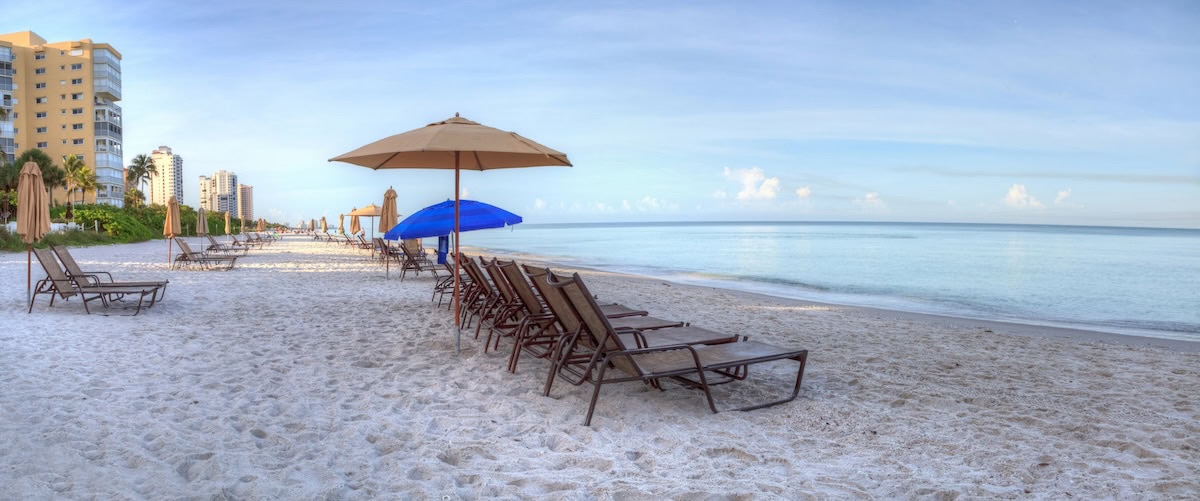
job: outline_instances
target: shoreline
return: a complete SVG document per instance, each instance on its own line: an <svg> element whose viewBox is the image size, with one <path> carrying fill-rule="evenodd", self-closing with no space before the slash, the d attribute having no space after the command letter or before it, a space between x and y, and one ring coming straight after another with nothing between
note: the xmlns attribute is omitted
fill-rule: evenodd
<svg viewBox="0 0 1200 501"><path fill-rule="evenodd" d="M924 321L952 327L979 327L1021 335L1057 339L1074 339L1087 342L1102 342L1133 347L1161 348L1182 352L1200 352L1200 341L1115 333L1083 328L1065 327L1011 321L982 319L854 305L843 304L793 298L732 288L679 282L664 278L625 272L616 272L587 266L563 264L547 257L524 253L515 253L474 246L462 246L463 252L472 255L486 255L537 263L553 268L609 273L648 280L656 280L670 283L674 286L716 290L749 298L756 298L797 305L851 309L879 317L916 321Z"/></svg>

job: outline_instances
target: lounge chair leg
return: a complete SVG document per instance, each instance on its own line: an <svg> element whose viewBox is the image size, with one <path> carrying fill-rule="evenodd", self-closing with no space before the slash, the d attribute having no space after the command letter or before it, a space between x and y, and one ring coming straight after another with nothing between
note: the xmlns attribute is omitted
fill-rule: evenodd
<svg viewBox="0 0 1200 501"><path fill-rule="evenodd" d="M600 389L602 385L604 376L608 363L607 357L605 357L604 362L599 369L598 376L593 382L594 388L593 392L585 420L584 425L589 426L592 419L595 407L598 400Z"/></svg>

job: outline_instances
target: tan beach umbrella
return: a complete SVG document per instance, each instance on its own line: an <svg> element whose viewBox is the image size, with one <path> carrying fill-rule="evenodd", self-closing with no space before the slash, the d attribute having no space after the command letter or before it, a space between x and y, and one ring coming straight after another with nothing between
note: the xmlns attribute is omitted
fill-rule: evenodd
<svg viewBox="0 0 1200 501"><path fill-rule="evenodd" d="M197 211L197 219L196 234L199 236L207 235L209 231L206 210L203 208L199 208Z"/></svg>
<svg viewBox="0 0 1200 501"><path fill-rule="evenodd" d="M381 211L379 229L384 234L398 223L398 215L396 207L396 203L397 193L391 187L385 192L383 205ZM390 259L385 253L385 278L390 278Z"/></svg>
<svg viewBox="0 0 1200 501"><path fill-rule="evenodd" d="M351 214L350 226L350 230L351 234L357 234L361 231L361 227L360 223L359 216L353 214L353 210Z"/></svg>
<svg viewBox="0 0 1200 501"><path fill-rule="evenodd" d="M17 223L17 233L21 236L21 240L27 244L27 296L31 295L31 254L32 244L42 239L50 231L49 197L44 184L40 167L35 162L29 161L24 164L19 176L18 184Z"/></svg>
<svg viewBox="0 0 1200 501"><path fill-rule="evenodd" d="M227 211L225 214L225 234L230 236L231 232L231 217L230 212Z"/></svg>
<svg viewBox="0 0 1200 501"><path fill-rule="evenodd" d="M266 228L266 223L264 218L259 218L257 226L257 231L264 231Z"/></svg>
<svg viewBox="0 0 1200 501"><path fill-rule="evenodd" d="M453 169L455 173L455 236L454 240L455 256L459 256L459 221L460 173L461 169L480 170L542 166L572 166L565 154L513 133L489 127L461 117L456 113L455 117L382 139L331 159L374 169L412 168L429 169ZM458 327L460 320L459 276L456 272L454 279L455 322Z"/></svg>
<svg viewBox="0 0 1200 501"><path fill-rule="evenodd" d="M316 228L315 219L310 219L309 227L308 228L310 232L315 232Z"/></svg>
<svg viewBox="0 0 1200 501"><path fill-rule="evenodd" d="M328 232L328 228L326 220L327 219L323 216L320 221L322 221L320 223L321 229L323 233L327 233Z"/></svg>
<svg viewBox="0 0 1200 501"><path fill-rule="evenodd" d="M180 229L179 212L179 205L175 196L171 196L168 201L166 217L164 221L163 236L168 237L168 265L171 265L171 259L173 238L181 233Z"/></svg>
<svg viewBox="0 0 1200 501"><path fill-rule="evenodd" d="M341 233L345 233L344 224L344 214L339 214L338 232L341 234Z"/></svg>

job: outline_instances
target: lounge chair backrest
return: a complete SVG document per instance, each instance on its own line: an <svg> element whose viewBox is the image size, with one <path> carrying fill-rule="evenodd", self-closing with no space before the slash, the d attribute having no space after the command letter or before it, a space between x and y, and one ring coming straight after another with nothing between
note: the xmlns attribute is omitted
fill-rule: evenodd
<svg viewBox="0 0 1200 501"><path fill-rule="evenodd" d="M536 289L545 301L550 310L558 320L566 333L576 333L582 325L581 321L562 292L562 291L552 286L549 281L551 274L550 270L546 268L541 268L525 265L523 268ZM587 341L586 346L592 347L592 343Z"/></svg>
<svg viewBox="0 0 1200 501"><path fill-rule="evenodd" d="M534 292L529 283L527 278L522 274L519 267L516 262L510 261L498 263L501 271L514 291L520 299L525 308L527 313L531 315L538 315L544 313L545 309Z"/></svg>
<svg viewBox="0 0 1200 501"><path fill-rule="evenodd" d="M509 283L507 278L500 269L498 259L494 258L490 261L485 261L484 267L497 291L503 296L504 300L510 303L520 300Z"/></svg>
<svg viewBox="0 0 1200 501"><path fill-rule="evenodd" d="M61 263L66 272L69 276L82 277L84 273L66 247L61 245L52 245L51 249Z"/></svg>
<svg viewBox="0 0 1200 501"><path fill-rule="evenodd" d="M462 255L463 267L471 278L472 282L484 291L486 296L492 296L497 292L491 285L486 276L479 267L475 259L464 254Z"/></svg>
<svg viewBox="0 0 1200 501"><path fill-rule="evenodd" d="M180 248L183 253L189 257L193 257L196 253L191 250L189 245L181 238L174 239Z"/></svg>
<svg viewBox="0 0 1200 501"><path fill-rule="evenodd" d="M584 284L579 274L575 272L570 279L558 280L554 276L550 277L550 284L556 288L562 290L583 323L585 329L602 352L613 351L625 351L626 347ZM613 357L610 361L614 366L630 375L640 375L644 373L630 356Z"/></svg>
<svg viewBox="0 0 1200 501"><path fill-rule="evenodd" d="M49 248L42 249L34 248L33 252L44 269L47 275L47 279L52 283L55 289L61 297L66 298L75 295L77 287L76 283L69 278Z"/></svg>

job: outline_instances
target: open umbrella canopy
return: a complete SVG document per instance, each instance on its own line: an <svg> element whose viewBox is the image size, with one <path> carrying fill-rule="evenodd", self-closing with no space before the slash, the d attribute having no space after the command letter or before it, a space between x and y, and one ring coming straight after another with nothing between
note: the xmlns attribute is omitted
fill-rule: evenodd
<svg viewBox="0 0 1200 501"><path fill-rule="evenodd" d="M378 217L382 214L382 207L372 203L361 208L352 209L352 210L349 214L353 216Z"/></svg>
<svg viewBox="0 0 1200 501"><path fill-rule="evenodd" d="M329 160L350 163L374 169L389 168L422 168L480 170L537 166L572 166L565 154L534 142L517 134L485 126L457 115L452 118L379 140ZM462 152L461 158L456 159L456 152Z"/></svg>
<svg viewBox="0 0 1200 501"><path fill-rule="evenodd" d="M207 235L209 231L206 210L203 208L199 208L197 211L197 220L196 233L198 236Z"/></svg>
<svg viewBox="0 0 1200 501"><path fill-rule="evenodd" d="M424 208L407 217L388 231L383 238L389 240L400 240L448 235L454 232L454 200L447 201ZM522 217L489 204L471 200L459 200L459 231L469 231L514 225L522 222Z"/></svg>

